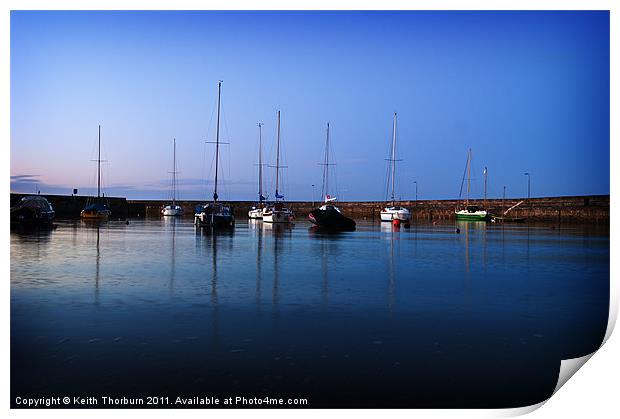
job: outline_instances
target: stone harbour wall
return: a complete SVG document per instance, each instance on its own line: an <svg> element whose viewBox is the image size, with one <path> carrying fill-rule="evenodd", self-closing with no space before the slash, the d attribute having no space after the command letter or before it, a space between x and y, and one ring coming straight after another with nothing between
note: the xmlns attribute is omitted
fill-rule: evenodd
<svg viewBox="0 0 620 419"><path fill-rule="evenodd" d="M521 198L512 198L504 200L496 199L487 200L485 208L493 215L502 216L505 210L521 201L520 205L507 213L505 217L524 217L531 221L541 221L559 223L609 223L609 216L610 200L609 195L593 195L591 196L555 197L533 198L529 200ZM454 219L454 211L460 203L456 200L419 200L417 201L402 201L395 204L408 208L411 212L414 220L429 222ZM337 202L336 204L345 215L358 219L378 220L381 209L385 206L385 202ZM161 209L168 201L154 201L130 200L127 203L129 217L158 216ZM297 218L306 218L309 212L321 203L293 201L286 204L295 212ZM233 201L229 203L233 206L236 217L246 218L248 210L255 203L251 201ZM204 203L204 201L176 201L185 209L185 216L192 216L196 205ZM470 205L485 206L483 201L471 200Z"/></svg>
<svg viewBox="0 0 620 419"><path fill-rule="evenodd" d="M549 197L526 199L522 198L494 199L487 200L485 206L482 200L470 201L470 205L484 206L492 215L502 216L505 210L522 201L522 203L507 213L505 217L524 217L529 221L559 223L587 223L608 224L610 213L610 195L591 195L584 196ZM400 201L395 204L410 209L414 221L429 222L454 219L454 212L460 203L456 200L420 200L416 201ZM163 200L130 200L120 197L106 197L107 202L112 211L112 219L119 219L149 217L156 217L160 215L161 208L170 202ZM49 200L56 212L56 218L77 219L88 200L87 196L43 195ZM336 204L344 214L353 218L378 221L381 209L385 206L385 202L337 202ZM305 219L310 211L320 205L320 202L311 202L293 201L287 203L297 217ZM252 201L231 201L237 218L246 218L248 210L255 203ZM185 208L185 217L192 217L196 206L205 201L178 201L177 203ZM11 193L11 206L15 205L25 194Z"/></svg>

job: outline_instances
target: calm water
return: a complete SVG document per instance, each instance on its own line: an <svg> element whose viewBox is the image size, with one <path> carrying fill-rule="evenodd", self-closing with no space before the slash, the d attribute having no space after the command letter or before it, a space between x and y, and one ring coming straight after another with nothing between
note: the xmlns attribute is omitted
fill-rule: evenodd
<svg viewBox="0 0 620 419"><path fill-rule="evenodd" d="M509 407L536 403L550 396L555 386L561 359L585 355L598 347L606 329L609 295L609 232L572 228L552 229L547 226L458 224L461 234L455 234L455 225L426 225L393 231L390 225L358 224L358 231L334 235L318 234L302 221L290 228L238 221L234 233L213 235L196 232L191 219L156 219L106 223L98 226L81 222L57 222L57 228L49 232L11 233L11 397L82 395L134 396L307 397L310 407Z"/></svg>

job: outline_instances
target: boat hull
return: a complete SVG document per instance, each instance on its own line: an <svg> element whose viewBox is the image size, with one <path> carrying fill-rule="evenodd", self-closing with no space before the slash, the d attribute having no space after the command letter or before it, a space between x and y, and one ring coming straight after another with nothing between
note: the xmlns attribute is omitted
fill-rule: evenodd
<svg viewBox="0 0 620 419"><path fill-rule="evenodd" d="M183 208L179 206L166 206L162 211L162 215L165 216L179 216L183 215Z"/></svg>
<svg viewBox="0 0 620 419"><path fill-rule="evenodd" d="M108 220L111 214L111 211L108 206L100 202L95 201L87 204L85 208L80 212L80 216L82 219L93 220Z"/></svg>
<svg viewBox="0 0 620 419"><path fill-rule="evenodd" d="M293 216L291 212L287 210L272 210L270 211L263 212L263 221L269 223L289 223L293 221Z"/></svg>
<svg viewBox="0 0 620 419"><path fill-rule="evenodd" d="M10 219L11 224L28 225L41 225L52 224L55 217L55 211L33 211L25 209L21 209L16 211L11 211Z"/></svg>
<svg viewBox="0 0 620 419"><path fill-rule="evenodd" d="M350 231L355 230L356 226L355 221L345 216L333 207L329 207L326 209L317 208L309 213L309 220L318 227L326 230L343 231Z"/></svg>
<svg viewBox="0 0 620 419"><path fill-rule="evenodd" d="M399 220L403 222L407 222L410 221L411 217L410 211L404 208L395 210L393 209L386 208L380 213L381 221L390 222L394 220Z"/></svg>
<svg viewBox="0 0 620 419"><path fill-rule="evenodd" d="M253 209L248 212L248 218L253 219L263 219L263 210L261 209Z"/></svg>
<svg viewBox="0 0 620 419"><path fill-rule="evenodd" d="M486 211L482 211L470 212L466 210L456 211L455 214L456 220L463 221L486 221L490 218Z"/></svg>
<svg viewBox="0 0 620 419"><path fill-rule="evenodd" d="M80 214L80 215L82 219L99 220L108 220L110 215L111 215L111 211L107 210L99 210L101 211L95 210L96 211L90 210L82 210Z"/></svg>
<svg viewBox="0 0 620 419"><path fill-rule="evenodd" d="M195 214L195 224L199 226L205 227L222 228L233 228L235 223L234 216L229 214L226 215L222 214L208 214L202 213L200 214Z"/></svg>
<svg viewBox="0 0 620 419"><path fill-rule="evenodd" d="M231 207L225 206L217 203L215 204L209 204L197 207L194 215L195 219L195 225L197 226L215 228L233 228L235 223L234 214Z"/></svg>

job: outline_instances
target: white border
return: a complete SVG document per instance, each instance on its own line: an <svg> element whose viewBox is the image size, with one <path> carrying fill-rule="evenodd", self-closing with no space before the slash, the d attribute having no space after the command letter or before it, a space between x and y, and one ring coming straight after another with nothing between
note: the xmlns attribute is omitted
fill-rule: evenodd
<svg viewBox="0 0 620 419"><path fill-rule="evenodd" d="M263 9L314 10L372 10L376 9L397 10L413 9L428 10L610 10L611 26L611 133L610 156L620 156L618 144L618 105L618 40L620 40L618 12L620 8L612 1L543 0L503 1L400 1L380 2L364 0L359 1L325 0L291 2L279 0L262 1L236 0L226 2L150 0L122 0L57 1L52 4L48 1L23 1L7 0L0 5L0 94L4 99L0 105L0 125L3 135L4 152L0 155L5 173L5 190L1 198L5 209L9 208L10 176L10 127L9 110L10 76L9 72L10 22L10 10L45 10L49 9L84 10L170 10L197 9L230 10L238 9L253 10ZM596 418L614 417L619 413L617 389L614 384L618 381L620 349L617 337L611 337L579 373L576 379L571 380L540 409L533 413L532 417L583 417L587 415ZM494 417L527 413L539 406L529 408L501 410L378 410L352 411L334 410L330 411L302 410L293 412L282 410L258 410L246 411L204 410L182 411L186 415L203 418L228 416L239 413L271 418L290 416L313 418L318 414L366 416L384 414L401 417L419 416L446 417L464 416L473 417ZM2 289L2 334L5 339L0 351L2 359L2 410L9 411L9 335L10 263L8 216L0 224L5 242L4 265L4 281ZM613 262L618 254L615 246L618 230L614 222L618 214L616 198L618 191L618 168L611 165L611 280L611 297L610 322L606 339L608 338L617 318L618 304L617 264ZM75 410L10 410L10 415L16 417L46 416L55 417L82 417L86 412ZM167 418L174 412L169 410L128 411L129 415ZM102 410L88 410L88 416L101 417L123 414L121 410Z"/></svg>

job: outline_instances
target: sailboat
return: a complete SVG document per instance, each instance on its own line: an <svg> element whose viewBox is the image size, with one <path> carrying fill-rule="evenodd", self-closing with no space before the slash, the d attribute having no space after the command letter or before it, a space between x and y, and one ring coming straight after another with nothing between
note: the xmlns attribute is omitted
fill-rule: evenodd
<svg viewBox="0 0 620 419"><path fill-rule="evenodd" d="M259 129L259 147L258 180L258 203L252 207L248 213L248 217L251 219L263 219L263 214L264 204L265 198L262 193L262 169L263 165L262 160L262 133L261 131L263 123L258 123L257 125Z"/></svg>
<svg viewBox="0 0 620 419"><path fill-rule="evenodd" d="M395 165L397 160L396 157L396 138L397 116L395 111L393 119L393 132L391 148L391 157L387 159L390 163L391 173L391 205L384 208L380 213L381 221L389 221L398 220L406 223L410 221L411 215L409 210L403 207L395 205Z"/></svg>
<svg viewBox="0 0 620 419"><path fill-rule="evenodd" d="M514 222L516 223L523 222L527 219L524 217L513 217L507 216L508 213L516 208L525 202L524 200L519 201L507 209L506 209L505 199L506 201L506 186L504 186L503 191L502 203L501 207L502 209L502 216L491 215L491 222ZM486 176L485 178L485 187L486 185Z"/></svg>
<svg viewBox="0 0 620 419"><path fill-rule="evenodd" d="M268 223L289 223L295 218L291 210L284 206L283 201L278 201L284 198L284 196L279 194L279 169L283 167L279 165L280 149L280 110L277 113L277 143L276 164L275 168L276 172L275 202L274 202L263 210L263 220Z"/></svg>
<svg viewBox="0 0 620 419"><path fill-rule="evenodd" d="M88 198L85 208L81 211L80 215L82 219L103 220L107 220L111 214L111 211L105 203L101 202L101 134L100 124L98 127L98 157L96 161L97 163L97 198Z"/></svg>
<svg viewBox="0 0 620 419"><path fill-rule="evenodd" d="M468 221L485 221L490 217L486 210L482 209L475 205L469 205L471 169L472 152L469 148L465 172L463 176L467 175L467 189L464 209L455 209L455 216L457 220ZM463 185L463 180L461 186L461 192ZM485 170L485 177L486 175L486 168ZM485 182L485 188L486 186L486 180ZM459 194L459 200L461 195ZM486 190L485 195L486 197Z"/></svg>
<svg viewBox="0 0 620 419"><path fill-rule="evenodd" d="M328 190L329 166L333 164L329 164L329 121L327 127L325 155L325 159L323 164L322 196L325 196L325 204L309 213L309 219L312 223L324 229L331 230L355 230L356 225L355 221L343 215L340 210L333 203L337 198L329 195Z"/></svg>
<svg viewBox="0 0 620 419"><path fill-rule="evenodd" d="M195 209L195 225L216 228L227 228L234 227L235 220L232 208L218 201L218 192L217 194L218 181L219 144L220 118L221 96L221 86L222 82L221 79L218 83L217 117L216 136L215 171L213 201L212 202L197 206Z"/></svg>
<svg viewBox="0 0 620 419"><path fill-rule="evenodd" d="M173 162L172 181L172 204L165 206L162 210L162 215L167 216L181 216L183 213L183 208L176 204L176 174L178 173L176 170L176 139L173 139Z"/></svg>

